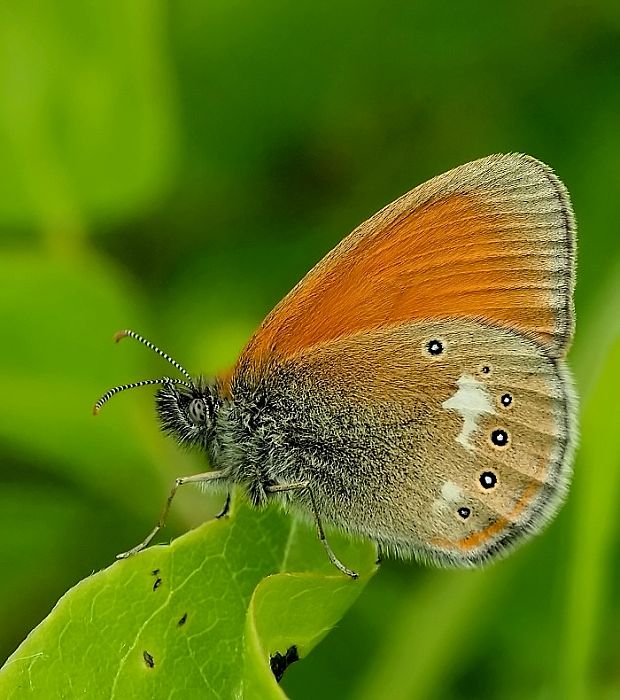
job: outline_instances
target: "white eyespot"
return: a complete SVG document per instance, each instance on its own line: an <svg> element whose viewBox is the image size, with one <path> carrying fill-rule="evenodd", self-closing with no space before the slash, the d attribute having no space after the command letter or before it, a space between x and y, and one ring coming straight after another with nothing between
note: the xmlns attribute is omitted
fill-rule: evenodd
<svg viewBox="0 0 620 700"><path fill-rule="evenodd" d="M495 487L497 483L497 476L494 472L490 471L486 471L480 474L479 481L481 486L486 490L491 489Z"/></svg>
<svg viewBox="0 0 620 700"><path fill-rule="evenodd" d="M510 407L513 401L513 396L509 393L504 393L501 397L500 401L502 406L502 407L506 408Z"/></svg>
<svg viewBox="0 0 620 700"><path fill-rule="evenodd" d="M472 449L470 438L473 432L477 430L479 418L484 414L492 414L496 413L490 396L484 384L471 375L461 375L457 382L458 390L441 405L446 410L453 410L459 413L463 419L463 425L460 433L455 439L468 450Z"/></svg>
<svg viewBox="0 0 620 700"><path fill-rule="evenodd" d="M427 344L427 350L431 356L436 356L441 355L444 350L444 345L441 340L435 339L431 339Z"/></svg>
<svg viewBox="0 0 620 700"><path fill-rule="evenodd" d="M504 447L508 445L509 439L509 435L505 430L501 429L495 429L491 434L491 440L494 445L498 447Z"/></svg>

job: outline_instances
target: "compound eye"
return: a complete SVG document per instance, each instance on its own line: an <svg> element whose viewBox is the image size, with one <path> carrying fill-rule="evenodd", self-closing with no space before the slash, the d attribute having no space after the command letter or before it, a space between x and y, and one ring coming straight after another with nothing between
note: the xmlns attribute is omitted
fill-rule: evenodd
<svg viewBox="0 0 620 700"><path fill-rule="evenodd" d="M192 400L189 406L188 413L191 420L194 424L202 424L206 423L207 413L206 407L204 401L201 399L197 398Z"/></svg>

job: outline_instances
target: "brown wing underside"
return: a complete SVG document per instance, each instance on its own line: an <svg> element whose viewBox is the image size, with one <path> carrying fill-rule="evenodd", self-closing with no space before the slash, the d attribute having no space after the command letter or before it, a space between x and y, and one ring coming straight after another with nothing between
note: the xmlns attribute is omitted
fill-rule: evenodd
<svg viewBox="0 0 620 700"><path fill-rule="evenodd" d="M562 360L551 360L538 344L513 332L474 321L416 322L397 328L367 333L318 346L286 362L287 376L300 377L291 399L301 401L300 416L319 427L307 426L309 432L324 430L317 439L320 444L339 444L337 487L315 467L313 481L323 518L339 527L376 539L396 553L420 555L438 563L464 565L480 563L541 528L556 510L567 488L575 434L573 397L569 377ZM429 341L440 339L444 350L436 357L429 352ZM494 443L495 431L504 431L506 441ZM349 493L350 498L340 501L338 493ZM485 488L484 477L494 483Z"/></svg>
<svg viewBox="0 0 620 700"><path fill-rule="evenodd" d="M239 366L257 365L295 355L309 347L368 330L418 319L479 318L501 327L514 328L540 343L552 357L564 355L573 333L572 294L574 282L574 222L566 190L548 167L532 158L519 155L493 156L461 166L412 190L361 225L318 264L269 314L240 357Z"/></svg>

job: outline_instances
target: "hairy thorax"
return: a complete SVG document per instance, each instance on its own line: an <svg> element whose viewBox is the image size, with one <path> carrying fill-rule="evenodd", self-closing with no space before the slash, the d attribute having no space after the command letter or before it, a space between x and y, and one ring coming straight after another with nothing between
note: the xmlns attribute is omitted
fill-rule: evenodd
<svg viewBox="0 0 620 700"><path fill-rule="evenodd" d="M343 382L329 385L321 381L322 369L297 363L294 368L285 366L258 379L253 375L242 375L233 382L230 397L224 401L218 413L212 455L215 467L225 471L232 482L242 485L254 505L261 505L271 499L310 516L309 497L302 491L274 494L267 493L266 487L307 481L311 484L318 510L323 520L353 533L381 538L381 532L393 532L398 509L387 502L394 490L412 491L416 478L413 444L416 434L415 425L423 406L414 402L403 405L388 402L371 404L348 390L345 377Z"/></svg>

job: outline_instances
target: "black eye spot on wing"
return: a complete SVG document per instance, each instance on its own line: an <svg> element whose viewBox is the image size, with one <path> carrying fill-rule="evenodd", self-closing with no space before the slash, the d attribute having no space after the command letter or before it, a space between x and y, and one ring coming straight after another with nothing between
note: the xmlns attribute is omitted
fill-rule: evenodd
<svg viewBox="0 0 620 700"><path fill-rule="evenodd" d="M463 506L458 508L457 512L459 516L463 519L466 519L470 517L471 513L471 509L467 507Z"/></svg>
<svg viewBox="0 0 620 700"><path fill-rule="evenodd" d="M485 374L489 374L491 371L491 370L490 366L486 365L485 365L481 367L481 373Z"/></svg>
<svg viewBox="0 0 620 700"><path fill-rule="evenodd" d="M494 488L497 483L497 477L494 472L489 471L485 471L480 475L479 479L481 486L485 489L489 489Z"/></svg>
<svg viewBox="0 0 620 700"><path fill-rule="evenodd" d="M434 340L429 341L427 345L427 349L430 354L434 356L438 356L438 355L442 354L443 350L444 350L443 343L436 339L432 339Z"/></svg>
<svg viewBox="0 0 620 700"><path fill-rule="evenodd" d="M506 393L501 396L500 401L502 406L506 408L507 408L512 404L513 400L512 394Z"/></svg>
<svg viewBox="0 0 620 700"><path fill-rule="evenodd" d="M504 447L508 445L509 439L508 433L502 429L495 429L491 434L491 439L492 443L498 447Z"/></svg>

